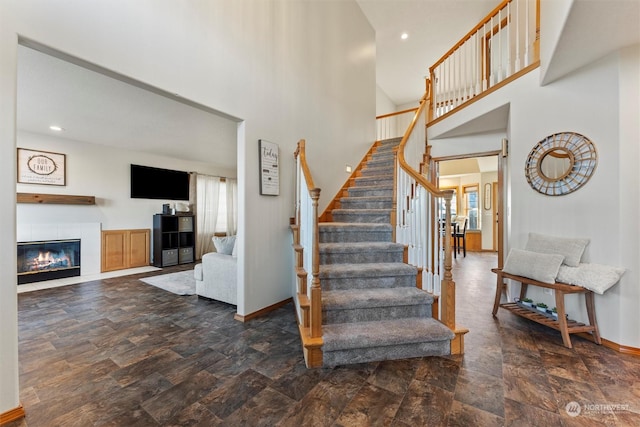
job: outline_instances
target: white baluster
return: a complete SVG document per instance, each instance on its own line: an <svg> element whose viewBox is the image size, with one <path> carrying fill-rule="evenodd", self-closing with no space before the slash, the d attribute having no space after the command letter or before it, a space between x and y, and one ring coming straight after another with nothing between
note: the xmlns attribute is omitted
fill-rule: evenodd
<svg viewBox="0 0 640 427"><path fill-rule="evenodd" d="M530 37L529 36L530 27L529 16L529 0L525 0L525 46L524 61L524 65L526 68L529 64L530 66L529 41Z"/></svg>
<svg viewBox="0 0 640 427"><path fill-rule="evenodd" d="M489 70L487 70L487 42L486 44L487 38L487 24L486 21L482 27L483 32L482 39L481 44L482 42L482 89L483 91L487 90L487 77L489 74Z"/></svg>
<svg viewBox="0 0 640 427"><path fill-rule="evenodd" d="M520 0L515 0L516 4L516 14L515 37L516 38L515 45L515 65L514 70L517 74L521 67L520 56L520 10L519 6Z"/></svg>
<svg viewBox="0 0 640 427"><path fill-rule="evenodd" d="M510 9L511 3L507 3L506 24L506 28L507 33L506 34L507 38L506 45L507 52L506 59L506 71L505 78L508 78L511 74L511 33L512 27L511 22L511 13Z"/></svg>
<svg viewBox="0 0 640 427"><path fill-rule="evenodd" d="M498 66L497 83L501 82L503 79L503 53L502 34L503 32L501 27L502 19L501 20L502 12L502 8L498 12L498 24L497 28L498 34L498 42L499 46L498 53L499 53L498 58Z"/></svg>

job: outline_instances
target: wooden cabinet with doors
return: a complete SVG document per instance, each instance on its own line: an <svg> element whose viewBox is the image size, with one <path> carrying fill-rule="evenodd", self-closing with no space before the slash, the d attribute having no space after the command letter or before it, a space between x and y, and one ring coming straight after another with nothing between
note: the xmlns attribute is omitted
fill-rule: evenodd
<svg viewBox="0 0 640 427"><path fill-rule="evenodd" d="M101 257L101 271L104 272L137 267L148 266L150 263L150 229L129 229L127 230L102 230L101 245L102 250Z"/></svg>

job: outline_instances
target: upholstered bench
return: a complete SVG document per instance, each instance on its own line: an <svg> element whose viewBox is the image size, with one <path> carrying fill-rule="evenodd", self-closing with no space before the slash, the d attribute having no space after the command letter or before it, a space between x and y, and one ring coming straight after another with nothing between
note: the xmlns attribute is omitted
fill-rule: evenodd
<svg viewBox="0 0 640 427"><path fill-rule="evenodd" d="M497 274L496 293L492 316L496 316L499 307L509 310L515 314L560 331L564 345L568 348L572 348L569 334L574 333L587 332L592 333L595 343L602 344L595 314L594 293L584 287L557 282L551 283L545 283L532 279L507 273L500 269L495 268L491 271ZM506 303L500 304L504 280L505 278L515 280L521 283L520 295L519 299L523 300L526 296L528 285L538 286L554 290L558 318L554 319L520 306L516 303ZM565 295L580 293L585 294L586 307L589 320L589 326L566 318L564 299Z"/></svg>
<svg viewBox="0 0 640 427"><path fill-rule="evenodd" d="M515 314L560 331L565 347L572 348L570 333L591 333L595 342L602 344L596 319L594 293L602 294L618 282L625 270L620 268L581 262L582 255L590 240L550 236L530 232L525 250L511 249L503 269L491 269L497 274L496 291L493 310L493 317L497 314L498 308L504 308ZM519 300L524 300L529 285L555 290L557 320L536 311L528 309L515 302L500 303L504 286L504 279L511 279L521 283ZM568 294L584 294L589 324L580 323L570 319L566 315L564 297Z"/></svg>

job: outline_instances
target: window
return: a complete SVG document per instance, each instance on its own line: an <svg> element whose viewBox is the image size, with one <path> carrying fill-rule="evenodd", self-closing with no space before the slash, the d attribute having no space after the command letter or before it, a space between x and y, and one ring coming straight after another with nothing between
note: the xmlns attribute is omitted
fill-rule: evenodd
<svg viewBox="0 0 640 427"><path fill-rule="evenodd" d="M226 233L227 229L227 203L226 188L227 186L225 181L220 182L218 200L218 204L217 219L215 227L215 233Z"/></svg>
<svg viewBox="0 0 640 427"><path fill-rule="evenodd" d="M206 239L214 234L235 234L237 227L237 180L230 178L223 178L197 174L197 182L196 213L198 220L198 233L203 235L201 237Z"/></svg>
<svg viewBox="0 0 640 427"><path fill-rule="evenodd" d="M468 229L472 230L476 230L480 229L479 216L479 188L477 184L469 186L464 186L463 189L464 210L465 214L469 219L468 224Z"/></svg>

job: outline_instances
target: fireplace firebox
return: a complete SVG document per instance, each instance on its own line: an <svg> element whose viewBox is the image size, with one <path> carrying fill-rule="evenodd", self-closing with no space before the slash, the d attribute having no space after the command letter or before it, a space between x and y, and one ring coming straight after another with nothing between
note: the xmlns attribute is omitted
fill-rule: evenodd
<svg viewBox="0 0 640 427"><path fill-rule="evenodd" d="M18 285L23 284L55 279L80 276L80 239L71 239L69 240L59 240L24 242L19 242L17 246L17 263Z"/></svg>

